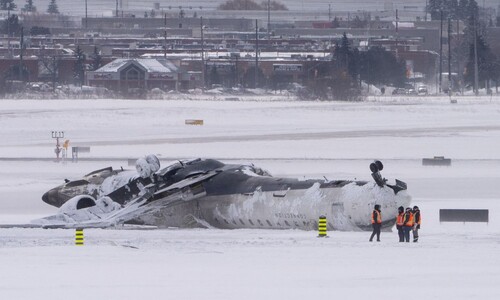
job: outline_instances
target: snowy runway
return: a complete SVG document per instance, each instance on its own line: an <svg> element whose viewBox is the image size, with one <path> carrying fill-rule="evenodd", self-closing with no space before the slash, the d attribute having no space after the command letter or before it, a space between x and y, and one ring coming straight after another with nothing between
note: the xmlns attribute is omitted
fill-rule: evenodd
<svg viewBox="0 0 500 300"><path fill-rule="evenodd" d="M382 243L368 243L369 232L329 232L329 239L318 239L315 232L298 231L188 229L146 230L85 230L85 247L74 246L74 230L0 229L0 299L121 299L142 298L181 299L299 299L321 297L348 299L371 299L376 291L378 299L395 297L409 292L423 299L497 299L499 294L500 270L500 188L500 99L487 100L465 98L452 105L445 98L409 103L394 100L362 103L284 102L140 101L102 100L90 101L0 101L0 180L0 224L26 223L33 219L54 213L56 209L41 202L41 195L67 178L76 179L93 170L109 166L129 168L126 160L153 153L165 160L195 157L214 157L229 162L251 162L270 171L275 176L371 180L368 165L376 157L384 162L383 176L391 180L397 178L406 182L413 201L422 210L423 222L419 244L399 244L396 232L382 232ZM50 136L51 130L64 130L71 146L91 146L91 152L80 157L111 160L56 163L46 159L53 157L54 142ZM438 216L441 208L476 208L489 210L490 223L440 223ZM452 159L451 167L430 167L422 165L421 158L444 155ZM186 126L184 119L205 119L204 126ZM34 161L10 160L14 158L42 158Z"/></svg>
<svg viewBox="0 0 500 300"><path fill-rule="evenodd" d="M500 278L498 270L500 258L495 254L498 250L498 233L488 232L479 234L459 233L466 226L447 226L453 232L446 234L430 234L424 229L422 233L422 243L399 244L395 233L382 233L382 243L367 243L368 233L330 232L330 239L315 238L316 233L292 230L282 231L250 230L159 230L152 231L120 230L85 230L86 245L82 247L73 246L74 230L27 230L15 229L3 230L1 255L3 270L9 270L0 284L3 299L62 299L71 294L71 299L120 299L160 297L170 299L232 298L253 299L331 297L358 299L369 297L377 290L377 297L384 298L403 293L413 287L413 295L430 299L460 299L475 298L494 299L498 292L495 284ZM484 224L474 229L482 231L486 229Z"/></svg>

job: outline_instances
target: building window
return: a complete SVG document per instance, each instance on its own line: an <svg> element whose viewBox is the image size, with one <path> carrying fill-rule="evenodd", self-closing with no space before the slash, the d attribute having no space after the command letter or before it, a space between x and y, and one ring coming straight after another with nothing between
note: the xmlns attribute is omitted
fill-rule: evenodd
<svg viewBox="0 0 500 300"><path fill-rule="evenodd" d="M132 80L130 81L136 80L134 81L140 80L144 80L145 78L145 73L135 65L131 64L120 72L120 79L123 80Z"/></svg>
<svg viewBox="0 0 500 300"><path fill-rule="evenodd" d="M126 72L126 80L138 80L139 78L139 72L135 69L131 69Z"/></svg>

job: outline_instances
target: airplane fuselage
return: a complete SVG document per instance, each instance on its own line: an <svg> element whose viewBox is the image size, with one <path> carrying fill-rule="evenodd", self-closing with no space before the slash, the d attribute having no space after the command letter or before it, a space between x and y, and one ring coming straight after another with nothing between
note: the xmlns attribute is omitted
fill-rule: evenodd
<svg viewBox="0 0 500 300"><path fill-rule="evenodd" d="M382 182L350 181L301 180L289 178L272 177L266 172L252 166L242 165L227 165L215 160L194 160L185 164L171 165L145 181L161 186L166 186L210 172L217 173L196 184L196 189L199 196L189 201L179 201L173 205L161 206L137 217L134 222L161 227L211 227L228 229L247 228L280 229L294 228L308 230L316 230L319 216L326 216L328 230L342 230L351 231L371 229L371 213L375 204L382 206L383 229L389 229L394 225L398 206L409 206L411 199L405 189L397 189ZM70 189L66 189L64 185L47 192L43 198L45 202L55 205L61 204L73 195L74 191L81 193L84 188L76 188L69 182ZM134 184L127 184L106 194L116 202L125 206L129 198L135 197ZM118 181L115 177L121 175L107 172L101 185L110 187L109 181L124 182L123 177ZM158 205L162 199L162 193L157 193L151 205Z"/></svg>

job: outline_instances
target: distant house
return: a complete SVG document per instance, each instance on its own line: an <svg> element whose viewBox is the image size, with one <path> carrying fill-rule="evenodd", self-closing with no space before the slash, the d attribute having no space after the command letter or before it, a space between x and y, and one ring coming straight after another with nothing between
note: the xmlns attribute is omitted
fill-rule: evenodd
<svg viewBox="0 0 500 300"><path fill-rule="evenodd" d="M87 73L87 83L91 86L103 87L120 93L124 95L132 95L139 94L151 89L158 88L166 91L171 90L177 90L179 81L179 72L177 66L165 59L136 59L117 59L100 68L95 71L91 71Z"/></svg>

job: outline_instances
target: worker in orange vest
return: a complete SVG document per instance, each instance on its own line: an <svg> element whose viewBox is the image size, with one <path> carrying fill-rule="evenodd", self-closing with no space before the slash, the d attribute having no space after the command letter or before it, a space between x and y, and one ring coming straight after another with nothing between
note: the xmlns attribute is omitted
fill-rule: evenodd
<svg viewBox="0 0 500 300"><path fill-rule="evenodd" d="M381 211L380 209L380 205L376 204L372 213L371 222L372 223L373 231L369 241L372 242L374 236L377 235L377 241L380 242L380 233L382 221Z"/></svg>
<svg viewBox="0 0 500 300"><path fill-rule="evenodd" d="M407 207L405 213L403 217L403 226L404 238L406 242L409 242L410 236L410 232L412 228L414 223L412 209L409 207Z"/></svg>
<svg viewBox="0 0 500 300"><path fill-rule="evenodd" d="M420 230L421 218L421 214L418 206L414 206L413 208L413 212L414 222L412 233L413 231L413 242L418 242L419 235L418 232L419 228Z"/></svg>
<svg viewBox="0 0 500 300"><path fill-rule="evenodd" d="M396 227L398 231L399 241L400 242L404 242L404 237L403 226L404 216L405 210L403 206L400 206L398 209L398 214L396 218Z"/></svg>

